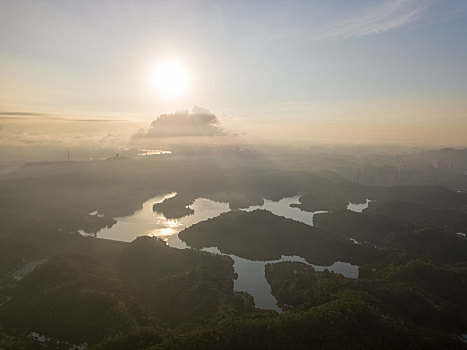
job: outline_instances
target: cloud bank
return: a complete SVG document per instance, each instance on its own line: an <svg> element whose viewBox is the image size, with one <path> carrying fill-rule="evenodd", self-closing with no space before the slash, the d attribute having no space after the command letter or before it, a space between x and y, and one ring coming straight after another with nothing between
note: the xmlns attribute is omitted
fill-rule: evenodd
<svg viewBox="0 0 467 350"><path fill-rule="evenodd" d="M148 137L158 137L162 138L169 137L218 136L222 136L226 134L222 129L219 121L217 117L207 109L195 106L190 113L188 110L175 111L177 112L170 114L161 114L158 119L154 120L147 131L141 131L134 135L135 138Z"/></svg>

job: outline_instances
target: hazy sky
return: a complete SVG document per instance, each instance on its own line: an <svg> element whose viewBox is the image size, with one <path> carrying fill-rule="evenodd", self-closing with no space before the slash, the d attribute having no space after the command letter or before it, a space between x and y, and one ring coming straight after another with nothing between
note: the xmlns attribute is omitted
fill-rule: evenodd
<svg viewBox="0 0 467 350"><path fill-rule="evenodd" d="M467 0L386 0L266 1L68 1L64 0L44 1L0 0L0 139L30 132L32 124L36 133L44 126L67 119L64 129L71 133L74 127L82 133L93 130L96 123L88 120L108 118L126 121L106 123L111 128L129 122L134 129L147 125L160 114L199 105L245 130L260 133L265 129L270 136L325 141L415 142L466 146L467 124ZM151 88L150 75L155 64L167 58L174 58L183 62L191 76L191 84L185 95L169 100L159 95ZM90 125L73 120L86 119ZM31 114L22 117L18 112Z"/></svg>

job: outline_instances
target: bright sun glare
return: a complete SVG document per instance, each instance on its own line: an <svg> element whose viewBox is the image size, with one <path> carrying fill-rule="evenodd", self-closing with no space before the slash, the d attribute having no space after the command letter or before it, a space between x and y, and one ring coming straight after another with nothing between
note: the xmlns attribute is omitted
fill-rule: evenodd
<svg viewBox="0 0 467 350"><path fill-rule="evenodd" d="M190 75L185 65L180 60L168 60L162 61L155 66L151 75L151 82L156 91L163 97L172 99L180 97L187 92L190 84Z"/></svg>

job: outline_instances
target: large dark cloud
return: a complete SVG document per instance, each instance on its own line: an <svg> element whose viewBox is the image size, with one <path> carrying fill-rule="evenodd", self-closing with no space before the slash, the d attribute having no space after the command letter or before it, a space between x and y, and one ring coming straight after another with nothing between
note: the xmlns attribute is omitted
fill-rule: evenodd
<svg viewBox="0 0 467 350"><path fill-rule="evenodd" d="M225 134L221 127L217 117L207 109L196 106L190 112L186 110L178 111L172 114L161 114L158 119L154 120L147 131L141 131L134 136L137 137L177 137L200 136L220 136Z"/></svg>

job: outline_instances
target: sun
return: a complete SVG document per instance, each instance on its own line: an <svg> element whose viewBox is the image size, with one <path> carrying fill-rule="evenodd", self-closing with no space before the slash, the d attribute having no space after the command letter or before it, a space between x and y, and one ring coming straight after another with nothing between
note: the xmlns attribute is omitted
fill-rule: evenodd
<svg viewBox="0 0 467 350"><path fill-rule="evenodd" d="M155 65L151 74L151 84L158 94L165 98L172 99L181 97L188 91L190 84L191 77L187 68L182 61L175 59L166 59Z"/></svg>

